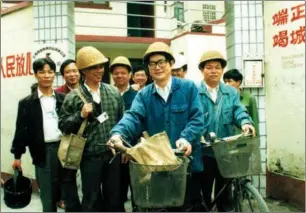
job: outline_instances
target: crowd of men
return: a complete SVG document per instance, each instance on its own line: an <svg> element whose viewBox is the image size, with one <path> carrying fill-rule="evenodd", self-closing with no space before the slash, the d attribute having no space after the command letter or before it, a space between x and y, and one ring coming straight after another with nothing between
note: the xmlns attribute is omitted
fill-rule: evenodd
<svg viewBox="0 0 306 213"><path fill-rule="evenodd" d="M169 137L172 149L179 148L184 151L186 157L192 156L191 168L192 172L188 186L186 203L179 210L184 211L205 211L203 203L210 208L214 181L216 194L221 189L227 180L221 176L212 149L203 151L200 142L201 138L208 140L209 133L214 131L219 138L233 135L239 131L250 132L255 135L258 129L258 119L256 101L249 93L245 93L240 87L243 78L238 70L231 70L223 74L227 63L222 54L217 51L204 52L198 64L199 72L203 73L203 81L198 85L184 78L188 70L186 58L181 54L173 54L168 45L161 42L155 42L148 46L143 58L144 67L133 68L128 58L124 56L118 56L108 65L115 86L101 82L108 60L97 48L89 46L81 48L77 53L76 60L69 59L63 62L60 68L60 72L65 80L65 84L53 90L56 67L55 63L49 58L36 59L33 63L33 69L38 87L33 87L31 94L19 101L15 133L11 150L15 158L12 165L14 169L22 169L21 157L28 146L35 168L35 174L40 190L40 196L44 212L55 212L59 201L66 212L99 212L103 211L116 212L125 212L124 204L127 200L130 179L128 163L130 158L124 154L114 157L109 140L123 145L123 139L133 145L137 143L143 131L147 131L150 136L165 131ZM86 140L80 168L83 196L81 202L78 196L76 178L77 170L63 168L58 160L57 152L62 134L76 134L84 118L88 120L83 136ZM217 204L219 211L232 211L228 193L224 192ZM88 103L84 103L76 91L77 87ZM101 115L107 115L105 120L99 119ZM222 76L224 81L227 85L220 81ZM153 82L147 83L151 77Z"/></svg>

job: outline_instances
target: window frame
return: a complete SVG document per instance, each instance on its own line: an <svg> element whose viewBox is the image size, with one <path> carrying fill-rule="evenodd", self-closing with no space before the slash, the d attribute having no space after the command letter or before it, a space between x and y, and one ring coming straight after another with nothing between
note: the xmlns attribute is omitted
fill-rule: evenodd
<svg viewBox="0 0 306 213"><path fill-rule="evenodd" d="M174 4L174 15L175 19L181 22L185 22L185 16L184 11L185 13L184 9L185 11L184 6L184 2L180 1L176 1Z"/></svg>
<svg viewBox="0 0 306 213"><path fill-rule="evenodd" d="M110 6L110 1L105 1L105 3L103 4L99 4L95 3L91 0L88 0L88 2L80 1L76 1L74 2L75 6L75 7L82 8L99 9L113 9Z"/></svg>

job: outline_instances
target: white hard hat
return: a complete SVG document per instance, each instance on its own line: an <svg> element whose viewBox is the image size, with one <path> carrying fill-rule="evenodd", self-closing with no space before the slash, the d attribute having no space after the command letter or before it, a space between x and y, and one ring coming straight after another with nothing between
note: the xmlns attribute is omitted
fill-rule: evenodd
<svg viewBox="0 0 306 213"><path fill-rule="evenodd" d="M187 62L185 58L182 54L174 54L175 62L175 63L172 67L172 69L177 69L181 68L186 65L187 65Z"/></svg>

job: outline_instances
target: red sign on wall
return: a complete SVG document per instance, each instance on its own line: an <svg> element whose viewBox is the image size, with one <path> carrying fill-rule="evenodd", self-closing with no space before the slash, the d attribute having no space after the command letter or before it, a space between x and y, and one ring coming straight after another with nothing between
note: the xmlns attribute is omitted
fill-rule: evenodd
<svg viewBox="0 0 306 213"><path fill-rule="evenodd" d="M305 24L300 26L296 29L291 31L285 30L280 30L278 33L273 36L273 47L286 47L290 44L295 45L303 43L305 43ZM290 19L290 23L294 22L301 19L304 19L304 24L305 22L305 3L303 3L296 6L291 7L290 9L291 13L289 15L288 10L288 8L284 8L279 11L273 15L272 19L273 19L272 25L275 26L280 26L287 25Z"/></svg>
<svg viewBox="0 0 306 213"><path fill-rule="evenodd" d="M31 52L28 52L24 53L18 53L14 55L9 55L5 57L1 57L1 73L2 78L9 78L25 76L33 75L32 69L32 59Z"/></svg>

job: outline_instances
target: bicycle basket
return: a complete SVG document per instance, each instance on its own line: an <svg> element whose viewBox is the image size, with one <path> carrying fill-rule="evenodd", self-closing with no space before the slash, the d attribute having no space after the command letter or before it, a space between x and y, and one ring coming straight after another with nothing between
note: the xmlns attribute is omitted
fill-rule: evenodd
<svg viewBox="0 0 306 213"><path fill-rule="evenodd" d="M168 171L166 166L161 166L147 165L139 164L135 162L130 162L129 166L130 170L131 184L135 205L141 208L158 208L175 207L182 206L184 202L186 189L187 168L190 160L184 157L179 157L181 163L177 167L176 169L173 169L173 165L170 165ZM153 167L163 167L162 171L159 169ZM153 171L155 172L148 172Z"/></svg>
<svg viewBox="0 0 306 213"><path fill-rule="evenodd" d="M234 141L228 142L219 142L212 145L213 150L215 155L219 170L221 174L224 178L232 178L246 176L250 175L259 174L261 169L260 158L260 142L259 137L246 137L244 138L238 139Z"/></svg>

